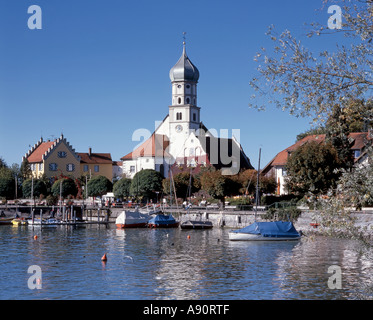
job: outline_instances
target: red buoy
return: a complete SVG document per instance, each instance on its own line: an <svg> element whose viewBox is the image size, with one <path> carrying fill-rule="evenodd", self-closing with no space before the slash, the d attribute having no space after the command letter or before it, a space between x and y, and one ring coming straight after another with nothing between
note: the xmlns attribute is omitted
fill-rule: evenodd
<svg viewBox="0 0 373 320"><path fill-rule="evenodd" d="M106 253L102 256L101 260L103 261L107 261L107 258Z"/></svg>

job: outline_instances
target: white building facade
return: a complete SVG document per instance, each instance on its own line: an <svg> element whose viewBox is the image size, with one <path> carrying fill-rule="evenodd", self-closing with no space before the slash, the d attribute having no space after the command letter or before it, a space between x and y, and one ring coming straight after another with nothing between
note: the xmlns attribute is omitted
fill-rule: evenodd
<svg viewBox="0 0 373 320"><path fill-rule="evenodd" d="M237 139L228 139L229 151L220 153L227 156L221 157L219 153L216 157L211 158L211 153L218 153L222 149L219 144L223 145L227 139L215 138L201 122L200 112L201 108L197 104L197 86L199 78L199 72L196 66L191 62L186 53L186 46L184 41L182 54L179 60L171 69L169 73L172 89L171 100L172 104L168 108L168 114L149 138L131 152L121 158L123 162L123 172L127 177L132 178L138 172L144 169L153 169L160 172L164 177L168 177L169 170L175 164L186 164L190 166L214 164L217 168L224 167L232 168L231 173L236 174L242 168L252 168L249 160L244 153ZM210 148L213 143L218 144L218 148Z"/></svg>

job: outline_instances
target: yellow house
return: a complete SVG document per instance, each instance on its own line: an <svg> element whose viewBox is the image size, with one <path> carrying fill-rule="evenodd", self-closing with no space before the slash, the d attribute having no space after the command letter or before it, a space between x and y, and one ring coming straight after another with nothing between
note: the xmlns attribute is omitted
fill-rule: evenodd
<svg viewBox="0 0 373 320"><path fill-rule="evenodd" d="M45 141L41 138L25 155L22 160L27 159L30 164L32 175L36 178L40 178L44 173L48 179L55 178L59 179L60 175L78 178L82 175L86 175L90 177L101 175L107 177L111 182L113 178L113 162L110 153L92 153L92 149L90 147L88 153L77 153L62 134L59 138L53 141Z"/></svg>
<svg viewBox="0 0 373 320"><path fill-rule="evenodd" d="M36 178L40 178L44 173L48 179L49 178L57 177L61 175L77 178L80 176L80 158L78 155L66 139L61 134L60 138L53 141L45 141L41 138L25 155L22 160L27 159L30 164L32 175Z"/></svg>
<svg viewBox="0 0 373 320"><path fill-rule="evenodd" d="M90 147L88 153L77 153L81 160L80 163L80 169L81 175L86 175L90 177L99 175L107 177L111 182L113 177L113 162L110 153L92 153L92 149Z"/></svg>

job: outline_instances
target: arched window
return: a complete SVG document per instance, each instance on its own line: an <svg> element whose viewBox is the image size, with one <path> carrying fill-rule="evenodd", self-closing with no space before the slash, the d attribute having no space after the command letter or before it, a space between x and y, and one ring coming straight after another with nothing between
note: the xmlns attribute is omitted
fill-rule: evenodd
<svg viewBox="0 0 373 320"><path fill-rule="evenodd" d="M181 104L181 98L179 96L178 100L178 104Z"/></svg>
<svg viewBox="0 0 373 320"><path fill-rule="evenodd" d="M186 98L186 103L189 104L190 102L190 98L188 98L190 97Z"/></svg>
<svg viewBox="0 0 373 320"><path fill-rule="evenodd" d="M176 120L182 120L182 113L181 112L177 112L176 115Z"/></svg>

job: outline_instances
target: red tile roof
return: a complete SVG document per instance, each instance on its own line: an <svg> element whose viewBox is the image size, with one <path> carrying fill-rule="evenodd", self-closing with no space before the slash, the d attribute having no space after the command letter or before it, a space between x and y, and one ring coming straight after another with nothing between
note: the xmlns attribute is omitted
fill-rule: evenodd
<svg viewBox="0 0 373 320"><path fill-rule="evenodd" d="M296 142L296 143L280 152L263 168L263 173L268 172L272 167L277 166L283 166L286 164L289 154L304 144L311 141L315 141L321 143L325 141L325 134L321 134L317 135L312 135L308 136ZM359 149L360 150L364 148L367 140L371 139L368 132L359 132L355 133L350 133L349 137L351 137L354 141L354 145L350 148L353 150Z"/></svg>
<svg viewBox="0 0 373 320"><path fill-rule="evenodd" d="M113 163L113 166L122 166L123 164L123 162L121 161L113 161L112 165Z"/></svg>
<svg viewBox="0 0 373 320"><path fill-rule="evenodd" d="M169 145L169 141L167 137L168 136L153 133L152 136L143 143L137 148L133 151L121 158L121 160L130 160L135 159L139 157L170 157L166 150Z"/></svg>
<svg viewBox="0 0 373 320"><path fill-rule="evenodd" d="M109 153L77 153L77 154L81 159L81 163L92 164L112 164L113 160L112 162L111 154Z"/></svg>
<svg viewBox="0 0 373 320"><path fill-rule="evenodd" d="M27 158L29 163L39 163L43 162L43 161L42 157L45 153L54 143L54 141L46 141L48 142L43 142L38 146L35 149Z"/></svg>

